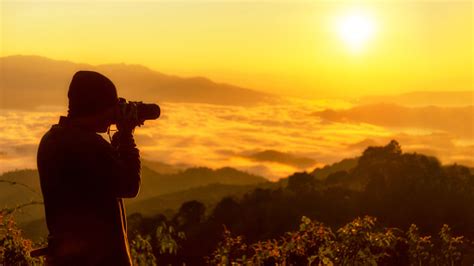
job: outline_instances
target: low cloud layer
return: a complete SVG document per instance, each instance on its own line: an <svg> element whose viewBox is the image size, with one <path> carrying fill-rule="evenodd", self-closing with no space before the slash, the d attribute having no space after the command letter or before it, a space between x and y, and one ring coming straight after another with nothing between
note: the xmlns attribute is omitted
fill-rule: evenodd
<svg viewBox="0 0 474 266"><path fill-rule="evenodd" d="M258 162L273 162L291 166L294 167L303 169L307 168L312 167L317 163L313 158L302 157L289 153L282 152L274 150L265 150L260 152L250 153L244 153L242 156Z"/></svg>
<svg viewBox="0 0 474 266"><path fill-rule="evenodd" d="M205 104L190 104L166 103L162 105L162 117L155 121L147 121L143 127L136 129L136 140L143 158L174 165L189 166L207 166L213 168L230 166L272 179L284 177L296 171L308 170L349 157L357 156L368 146L385 144L391 139L397 139L405 151L426 153L437 156L444 163L457 162L474 166L474 143L473 136L460 136L457 132L434 130L427 128L396 128L366 123L355 123L336 120L330 122L313 115L335 104L327 101L311 102L299 102L275 105L262 105L250 107L224 106ZM22 168L36 168L36 149L41 137L64 113L54 112L2 111L0 115L0 172ZM338 106L347 106L341 102Z"/></svg>

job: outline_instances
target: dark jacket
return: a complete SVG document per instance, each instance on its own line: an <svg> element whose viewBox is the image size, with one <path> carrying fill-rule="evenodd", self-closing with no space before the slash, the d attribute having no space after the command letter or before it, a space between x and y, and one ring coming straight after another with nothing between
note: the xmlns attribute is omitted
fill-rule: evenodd
<svg viewBox="0 0 474 266"><path fill-rule="evenodd" d="M122 199L136 196L139 190L140 182L140 167L139 152L134 142L132 134L123 134L117 133L113 136L112 145L96 133L71 125L67 117L61 117L59 123L53 126L42 138L38 150L37 161L45 208L47 226L49 231L48 244L48 262L53 265L130 265L131 261L127 238L126 217Z"/></svg>

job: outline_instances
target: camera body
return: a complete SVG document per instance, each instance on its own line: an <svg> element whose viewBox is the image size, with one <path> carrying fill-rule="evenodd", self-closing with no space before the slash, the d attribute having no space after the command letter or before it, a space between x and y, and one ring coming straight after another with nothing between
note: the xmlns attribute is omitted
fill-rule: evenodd
<svg viewBox="0 0 474 266"><path fill-rule="evenodd" d="M160 107L156 104L152 104L135 101L128 101L123 98L119 98L118 109L115 116L114 123L121 121L128 120L134 122L138 126L143 125L145 120L154 120L159 118L161 112Z"/></svg>

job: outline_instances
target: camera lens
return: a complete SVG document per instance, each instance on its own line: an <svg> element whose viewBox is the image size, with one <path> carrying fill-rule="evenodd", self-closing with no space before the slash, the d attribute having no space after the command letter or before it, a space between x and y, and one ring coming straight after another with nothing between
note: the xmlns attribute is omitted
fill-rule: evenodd
<svg viewBox="0 0 474 266"><path fill-rule="evenodd" d="M156 104L152 104L138 103L137 106L137 111L139 120L143 120L141 121L148 120L153 120L159 118L160 114L160 107Z"/></svg>

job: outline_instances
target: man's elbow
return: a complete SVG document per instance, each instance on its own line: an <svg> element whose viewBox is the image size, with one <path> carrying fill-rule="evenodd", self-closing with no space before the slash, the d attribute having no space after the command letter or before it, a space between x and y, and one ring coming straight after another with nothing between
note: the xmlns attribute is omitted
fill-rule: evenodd
<svg viewBox="0 0 474 266"><path fill-rule="evenodd" d="M132 182L128 184L127 185L122 191L121 195L119 195L123 198L133 198L137 196L139 192L140 188L140 177L139 174L136 182Z"/></svg>

